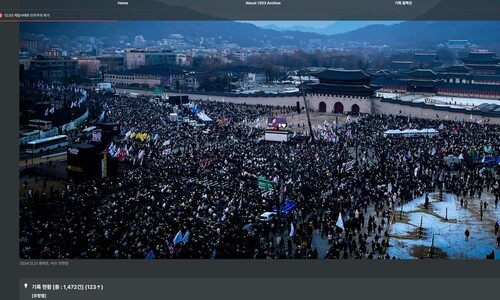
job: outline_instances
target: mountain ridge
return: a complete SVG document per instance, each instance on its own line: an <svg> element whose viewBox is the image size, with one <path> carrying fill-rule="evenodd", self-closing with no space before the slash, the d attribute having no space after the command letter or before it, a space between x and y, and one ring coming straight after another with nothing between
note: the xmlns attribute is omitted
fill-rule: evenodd
<svg viewBox="0 0 500 300"><path fill-rule="evenodd" d="M500 35L497 30L500 26L500 21L410 21L389 25L370 25L344 33L333 35L294 31L278 31L270 29L264 29L252 24L229 21L122 21L124 22L101 23L20 23L20 34L27 33L53 35L65 35L72 39L78 36L103 36L112 41L122 34L131 38L142 34L146 40L159 40L167 38L169 34L175 33L194 38L212 38L237 44L242 47L255 47L270 46L277 47L285 45L301 47L313 40L318 40L329 45L334 45L344 42L351 42L375 45L389 45L397 47L428 47L447 42L451 39L466 39L473 43L487 47L492 46L500 48Z"/></svg>

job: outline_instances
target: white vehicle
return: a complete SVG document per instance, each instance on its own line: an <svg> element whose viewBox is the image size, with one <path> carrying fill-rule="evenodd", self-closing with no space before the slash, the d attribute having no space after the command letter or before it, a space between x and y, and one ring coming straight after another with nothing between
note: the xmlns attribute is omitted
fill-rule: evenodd
<svg viewBox="0 0 500 300"><path fill-rule="evenodd" d="M47 120L35 119L31 119L33 120L29 120L29 122L28 126L32 128L44 130L48 130L52 129L52 122Z"/></svg>
<svg viewBox="0 0 500 300"><path fill-rule="evenodd" d="M259 216L259 220L263 222L272 222L275 218L276 220L277 214L275 212L264 212Z"/></svg>
<svg viewBox="0 0 500 300"><path fill-rule="evenodd" d="M104 83L97 83L97 88L98 90L102 90L111 89L111 83L107 82L102 82Z"/></svg>
<svg viewBox="0 0 500 300"><path fill-rule="evenodd" d="M56 136L50 137L36 140L32 141L27 144L26 152L29 153L38 153L54 149L65 147L68 145L68 139L67 135L58 135Z"/></svg>

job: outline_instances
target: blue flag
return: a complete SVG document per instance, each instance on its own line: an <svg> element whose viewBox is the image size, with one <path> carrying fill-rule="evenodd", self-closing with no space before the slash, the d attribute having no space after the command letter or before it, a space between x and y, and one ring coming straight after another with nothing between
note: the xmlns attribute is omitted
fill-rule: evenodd
<svg viewBox="0 0 500 300"><path fill-rule="evenodd" d="M99 122L101 122L102 123L104 119L105 113L105 111L103 111L101 115L99 117Z"/></svg>
<svg viewBox="0 0 500 300"><path fill-rule="evenodd" d="M341 216L341 213L339 213L337 223L336 221L336 226L341 228L341 229L345 230L344 225L344 223Z"/></svg>
<svg viewBox="0 0 500 300"><path fill-rule="evenodd" d="M183 242L183 238L181 230L179 230L179 231L176 235L173 240L174 245L178 243Z"/></svg>
<svg viewBox="0 0 500 300"><path fill-rule="evenodd" d="M145 259L154 259L155 257L154 251L152 249L147 255Z"/></svg>
<svg viewBox="0 0 500 300"><path fill-rule="evenodd" d="M184 236L182 240L183 243L185 244L189 241L190 233L191 232L187 231Z"/></svg>

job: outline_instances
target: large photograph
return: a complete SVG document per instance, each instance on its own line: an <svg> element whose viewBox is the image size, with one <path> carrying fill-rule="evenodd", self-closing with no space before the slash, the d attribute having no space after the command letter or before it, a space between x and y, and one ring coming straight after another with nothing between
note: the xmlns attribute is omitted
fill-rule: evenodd
<svg viewBox="0 0 500 300"><path fill-rule="evenodd" d="M426 21L122 21L118 22L20 23L19 49L19 255L21 259L417 259L498 259L500 254L500 38L500 22Z"/></svg>

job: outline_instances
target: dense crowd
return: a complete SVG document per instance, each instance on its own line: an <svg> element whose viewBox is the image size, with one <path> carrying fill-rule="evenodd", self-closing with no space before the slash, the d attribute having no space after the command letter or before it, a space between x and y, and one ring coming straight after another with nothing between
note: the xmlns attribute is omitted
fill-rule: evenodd
<svg viewBox="0 0 500 300"><path fill-rule="evenodd" d="M36 114L40 118L52 121L52 125L59 128L63 133L62 125L68 123L73 118L83 115L88 109L91 116L94 116L95 111L102 108L97 106L95 100L87 101L90 95L95 95L95 92L83 89L75 84L67 85L60 83L48 83L41 81L35 82L27 82L20 85L19 93L21 102L20 108L20 124L24 124L28 123L29 119L34 119Z"/></svg>
<svg viewBox="0 0 500 300"><path fill-rule="evenodd" d="M208 101L194 101L191 105L215 121L202 128L185 123L170 122L169 117L175 108L158 99L135 99L117 96L102 97L108 122L120 122L123 140L113 143L113 152L124 153L120 160L119 176L68 185L63 191L46 190L35 195L23 189L20 213L20 255L24 258L144 258L153 253L156 258L391 258L387 228L394 208L429 191L446 190L464 199L465 195L478 198L486 191L495 194L495 208L500 194L498 168L487 168L471 161L483 155L485 149L494 149L500 145L499 126L460 120L433 120L391 115L369 115L353 119L330 131L336 141L319 139L312 143L301 141L275 143L262 141L263 130L255 123L269 115L291 112L293 108ZM268 222L258 221L261 212L272 211L280 195L296 202L296 208L281 219ZM439 136L392 139L383 135L386 129L422 128L439 128ZM257 175L279 183L275 192L265 193L257 188ZM319 257L313 239L315 231L328 241L329 249L324 257ZM190 234L185 242L173 243L178 231ZM456 164L448 163L445 158L450 155L460 158ZM336 226L339 213L344 221L344 230ZM179 107L178 113L188 115L191 108ZM136 133L148 133L148 137L135 138ZM282 185L286 191L278 191Z"/></svg>

